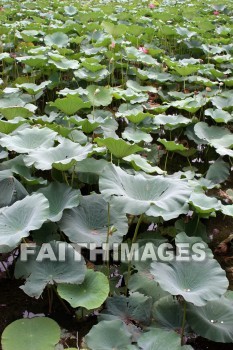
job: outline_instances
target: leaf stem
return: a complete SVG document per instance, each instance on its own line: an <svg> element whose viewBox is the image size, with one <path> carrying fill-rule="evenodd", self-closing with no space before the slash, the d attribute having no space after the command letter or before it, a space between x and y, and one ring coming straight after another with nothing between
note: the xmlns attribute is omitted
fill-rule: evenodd
<svg viewBox="0 0 233 350"><path fill-rule="evenodd" d="M140 225L143 219L143 214L141 214L138 220L134 233L132 240L132 245L136 241ZM126 279L125 284L125 294L127 294L129 280L131 273L131 267L132 263L131 258L128 264L128 267Z"/></svg>
<svg viewBox="0 0 233 350"><path fill-rule="evenodd" d="M184 333L185 329L186 317L186 312L187 304L185 300L184 301L184 305L183 314L183 318L181 332L181 346L185 345L184 344Z"/></svg>

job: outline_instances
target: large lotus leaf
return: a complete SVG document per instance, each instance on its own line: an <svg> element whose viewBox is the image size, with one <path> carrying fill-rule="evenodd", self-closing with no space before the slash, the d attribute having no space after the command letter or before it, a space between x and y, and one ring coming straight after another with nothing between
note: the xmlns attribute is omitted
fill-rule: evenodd
<svg viewBox="0 0 233 350"><path fill-rule="evenodd" d="M45 81L38 85L34 84L35 83L30 83L16 84L16 86L25 90L30 94L33 95L35 95L41 91L44 90L45 87L51 83L53 82L49 80L50 81Z"/></svg>
<svg viewBox="0 0 233 350"><path fill-rule="evenodd" d="M165 291L167 291L173 295L182 295L185 300L199 306L206 305L207 301L217 299L226 292L228 285L228 281L225 274L216 260L207 257L204 261L191 260L191 255L189 261L180 261L176 260L170 263L153 262L151 265L151 272L156 280Z"/></svg>
<svg viewBox="0 0 233 350"><path fill-rule="evenodd" d="M139 349L144 350L166 350L170 349L175 350L190 350L194 349L192 347L188 345L182 346L180 344L181 342L180 335L172 331L167 331L162 329L156 328L154 329L149 330L151 331L145 333L140 337L138 341Z"/></svg>
<svg viewBox="0 0 233 350"><path fill-rule="evenodd" d="M153 308L152 313L154 321L155 319L156 325L157 325L168 330L174 330L179 333L181 331L183 318L183 311L181 305L177 300L177 299L170 295L168 295L161 298L153 304Z"/></svg>
<svg viewBox="0 0 233 350"><path fill-rule="evenodd" d="M75 6L69 5L71 6L64 6L64 10L67 15L72 16L76 14L77 12L77 8L73 7Z"/></svg>
<svg viewBox="0 0 233 350"><path fill-rule="evenodd" d="M200 122L195 125L194 129L196 136L206 141L211 145L216 148L222 147L226 147L227 148L233 146L233 136L231 132L226 128L217 126L208 126L208 124L204 122Z"/></svg>
<svg viewBox="0 0 233 350"><path fill-rule="evenodd" d="M23 159L24 155L20 155L13 158L14 159L7 160L2 163L1 162L0 168L5 169L10 169L11 172L20 175L27 183L31 185L40 184L46 184L47 182L48 181L41 177L39 178L32 176L31 173L32 169L26 166Z"/></svg>
<svg viewBox="0 0 233 350"><path fill-rule="evenodd" d="M154 86L150 86L144 85L146 86L142 86L137 82L132 80L128 80L126 83L126 86L137 92L147 91L149 92L156 93L158 92L157 88L153 87Z"/></svg>
<svg viewBox="0 0 233 350"><path fill-rule="evenodd" d="M22 271L25 278L29 275L24 285L20 287L26 294L32 297L39 298L46 286L55 284L64 283L78 284L82 283L85 277L86 267L84 259L79 252L74 249L71 245L65 242L53 241L43 245L35 250L35 254L30 256L30 259L25 262L19 262L18 271ZM25 271L27 276L24 275Z"/></svg>
<svg viewBox="0 0 233 350"><path fill-rule="evenodd" d="M120 168L110 164L100 176L99 184L101 192L108 201L111 198L112 203L123 210L126 213L137 215L144 213L148 214L150 209L151 209L153 216L165 216L169 214L171 218L176 217L179 210L182 210L190 195L191 191L186 181L177 179L166 178L161 176L153 176L141 174L130 175Z"/></svg>
<svg viewBox="0 0 233 350"><path fill-rule="evenodd" d="M112 99L112 95L111 94L110 89L109 89L105 87L94 85L89 85L87 88L88 94L88 98L92 105L95 106L107 106L110 104L111 104Z"/></svg>
<svg viewBox="0 0 233 350"><path fill-rule="evenodd" d="M233 343L233 305L232 300L223 297L216 300L210 301L204 306L200 307L190 304L187 305L187 320L190 325L195 332L201 336L216 342L227 343Z"/></svg>
<svg viewBox="0 0 233 350"><path fill-rule="evenodd" d="M111 315L115 318L119 318L127 324L131 322L135 322L144 325L149 325L151 321L152 298L136 292L127 297L121 295L112 297L107 299L106 304L106 308L107 310L100 314L101 319L109 317L106 315Z"/></svg>
<svg viewBox="0 0 233 350"><path fill-rule="evenodd" d="M158 125L164 125L165 129L173 129L190 124L191 123L191 119L186 118L181 115L168 115L158 114L153 120L153 124Z"/></svg>
<svg viewBox="0 0 233 350"><path fill-rule="evenodd" d="M29 236L31 230L35 230L41 227L41 226L47 219L48 215L49 203L47 199L41 194L32 194L31 196L27 196L23 199L16 202L9 207L5 207L0 210L0 237L1 241L0 252L10 251L17 246L20 242L22 238Z"/></svg>
<svg viewBox="0 0 233 350"><path fill-rule="evenodd" d="M50 318L44 317L35 317L28 319L19 319L13 322L6 327L3 332L2 337L2 346L3 350L23 350L27 349L40 350L54 350L55 345L59 342L61 333L60 328L56 322Z"/></svg>
<svg viewBox="0 0 233 350"><path fill-rule="evenodd" d="M110 206L110 219L108 223L108 203L104 200L102 195L98 194L92 194L80 198L80 204L77 208L73 208L65 211L59 225L61 229L69 238L71 242L78 243L96 243L99 247L102 243L106 242L108 230L108 224L111 233L109 237L109 244L114 243L121 242L123 235L127 234L128 224L125 214L116 210L114 206Z"/></svg>
<svg viewBox="0 0 233 350"><path fill-rule="evenodd" d="M64 299L69 302L70 305L74 308L83 307L89 310L97 308L101 306L107 298L109 293L109 283L107 278L104 274L100 272L96 272L90 269L86 273L84 281L80 285L72 284L59 284L57 290L59 295Z"/></svg>
<svg viewBox="0 0 233 350"><path fill-rule="evenodd" d="M127 104L128 103L124 103L120 105L120 106L117 113L116 112L116 117L124 117L128 118L130 116L137 117L139 114L140 116L139 120L136 119L135 121L133 118L133 122L139 122L143 120L146 116L147 115L143 114L143 106L139 104L135 105Z"/></svg>
<svg viewBox="0 0 233 350"><path fill-rule="evenodd" d="M89 70L85 68L81 68L79 69L74 71L74 73L75 77L80 78L78 79L85 80L91 82L98 82L106 78L110 74L108 70L104 68L95 72Z"/></svg>
<svg viewBox="0 0 233 350"><path fill-rule="evenodd" d="M48 199L49 203L50 214L48 218L52 221L55 222L60 220L62 216L64 208L65 209L72 208L78 206L79 202L80 191L78 190L73 189L70 187L63 183L53 182L48 186L44 188L39 189L36 193L41 193Z"/></svg>
<svg viewBox="0 0 233 350"><path fill-rule="evenodd" d="M16 129L21 125L25 123L25 121L24 119L20 117L17 117L11 120L0 120L0 132L4 134L8 134L12 132Z"/></svg>
<svg viewBox="0 0 233 350"><path fill-rule="evenodd" d="M1 146L6 147L8 150L13 151L20 153L28 153L32 150L40 148L48 148L53 146L55 138L57 133L47 128L42 128L35 127L31 128L26 128L17 132L17 131L12 135L7 135L1 138L0 141Z"/></svg>
<svg viewBox="0 0 233 350"><path fill-rule="evenodd" d="M105 167L108 163L107 161L103 159L87 158L77 163L79 164L75 166L75 171L80 181L85 183L92 184L97 184L99 179L99 176L103 171Z"/></svg>
<svg viewBox="0 0 233 350"><path fill-rule="evenodd" d="M2 170L4 171L0 171L0 191L1 195L0 200L0 208L11 205L15 202L24 198L24 197L28 195L28 193L21 183L13 176L10 170Z"/></svg>
<svg viewBox="0 0 233 350"><path fill-rule="evenodd" d="M55 32L55 33L48 35L47 34L44 38L45 45L50 46L57 45L55 46L62 47L66 47L68 45L69 39L69 38L65 33L61 32Z"/></svg>
<svg viewBox="0 0 233 350"><path fill-rule="evenodd" d="M122 138L126 139L133 142L138 143L142 141L149 143L152 142L153 139L151 135L150 134L143 131L138 128L133 127L129 126L128 127L127 126L122 134Z"/></svg>
<svg viewBox="0 0 233 350"><path fill-rule="evenodd" d="M197 233L193 231L192 230L192 235L191 237L186 234L185 232L181 232L177 234L175 238L175 242L177 247L177 252L179 255L179 243L181 246L181 256L182 254L182 244L187 244L188 242L188 247L185 247L185 255L190 255L193 253L195 245L198 244L198 249L200 248L199 244L201 245L201 249L204 254L210 258L213 258L213 254L211 249L209 248L208 244L199 237L197 236L192 236ZM195 253L198 258L201 258L200 253L197 252Z"/></svg>
<svg viewBox="0 0 233 350"><path fill-rule="evenodd" d="M214 96L211 101L213 105L219 109L232 109L233 105L233 98L230 90L228 94L228 91L224 96L223 94L220 96Z"/></svg>
<svg viewBox="0 0 233 350"><path fill-rule="evenodd" d="M232 121L233 118L230 113L221 109L209 109L205 110L205 115L210 116L215 122L220 123L229 123L227 122Z"/></svg>
<svg viewBox="0 0 233 350"><path fill-rule="evenodd" d="M46 148L31 151L29 155L25 156L24 160L26 165L30 166L34 164L35 168L43 170L49 170L53 167L59 170L66 170L75 165L77 161L80 161L86 158L92 149L92 145L88 144L84 147L67 139L62 139L61 143L56 147L52 147L45 149Z"/></svg>
<svg viewBox="0 0 233 350"><path fill-rule="evenodd" d="M89 108L91 107L91 103L89 102L83 102L83 100L77 95L67 95L67 96L63 98L59 98L54 101L56 102L51 102L50 105L55 107L62 111L64 113L68 115L73 115L78 111L81 109L85 108Z"/></svg>
<svg viewBox="0 0 233 350"><path fill-rule="evenodd" d="M131 292L138 292L147 296L152 297L153 301L156 301L167 294L159 285L153 278L153 277L150 273L144 272L137 272L130 276L128 287Z"/></svg>
<svg viewBox="0 0 233 350"><path fill-rule="evenodd" d="M138 152L143 150L144 149L135 144L131 144L121 139L115 139L110 137L108 138L103 139L99 138L96 138L95 141L97 142L98 146L106 146L110 153L112 153L115 157L120 158L122 158L134 153Z"/></svg>
<svg viewBox="0 0 233 350"><path fill-rule="evenodd" d="M165 139L160 139L160 137L157 141L163 144L167 151L171 151L175 152L179 151L180 152L189 150L182 144L180 144L173 141L168 141Z"/></svg>
<svg viewBox="0 0 233 350"><path fill-rule="evenodd" d="M127 350L129 345L131 345L131 335L126 328L125 324L120 320L108 320L106 321L101 321L96 325L92 327L91 331L87 334L85 338L85 342L91 350L108 350L112 349L117 350Z"/></svg>
<svg viewBox="0 0 233 350"><path fill-rule="evenodd" d="M209 197L203 193L197 192L193 192L190 197L190 203L195 207L195 211L201 214L208 214L216 211L221 209L221 202L214 197Z"/></svg>
<svg viewBox="0 0 233 350"><path fill-rule="evenodd" d="M136 154L132 154L132 155L125 157L122 159L124 160L131 163L133 167L136 171L140 170L140 169L147 173L156 173L160 175L165 173L164 171L157 166L153 166L148 163L146 159L141 156Z"/></svg>
<svg viewBox="0 0 233 350"><path fill-rule="evenodd" d="M230 174L230 167L229 163L224 162L221 158L219 158L212 164L211 164L208 170L206 175L206 179L211 180L214 184L218 184L223 182L227 180Z"/></svg>

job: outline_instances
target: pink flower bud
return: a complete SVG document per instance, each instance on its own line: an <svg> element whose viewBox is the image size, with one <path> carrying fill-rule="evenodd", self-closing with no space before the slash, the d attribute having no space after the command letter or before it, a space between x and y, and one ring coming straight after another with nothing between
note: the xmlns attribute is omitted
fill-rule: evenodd
<svg viewBox="0 0 233 350"><path fill-rule="evenodd" d="M138 50L146 54L150 53L149 52L149 50L144 47L139 47Z"/></svg>
<svg viewBox="0 0 233 350"><path fill-rule="evenodd" d="M214 15L217 16L221 13L220 12L216 10L216 11L213 12Z"/></svg>
<svg viewBox="0 0 233 350"><path fill-rule="evenodd" d="M112 48L115 48L115 44L116 46L115 42L113 42L109 45L111 49Z"/></svg>
<svg viewBox="0 0 233 350"><path fill-rule="evenodd" d="M151 9L155 8L155 4L151 3L147 6Z"/></svg>

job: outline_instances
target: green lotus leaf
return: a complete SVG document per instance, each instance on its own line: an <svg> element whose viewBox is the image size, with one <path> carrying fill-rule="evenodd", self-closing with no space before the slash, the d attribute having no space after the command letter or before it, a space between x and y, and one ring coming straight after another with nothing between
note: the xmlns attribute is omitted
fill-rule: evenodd
<svg viewBox="0 0 233 350"><path fill-rule="evenodd" d="M135 272L132 276L131 275L129 280L128 287L131 292L138 292L147 296L151 297L154 302L167 295L167 292L162 289L159 285L153 278L153 277L149 272L145 271L141 271L136 273Z"/></svg>
<svg viewBox="0 0 233 350"><path fill-rule="evenodd" d="M219 343L233 343L233 331L232 327L233 317L233 307L232 300L223 297L216 300L210 301L204 306L200 307L190 304L187 305L187 320L190 325L195 332L203 337Z"/></svg>
<svg viewBox="0 0 233 350"><path fill-rule="evenodd" d="M86 308L88 310L94 309L100 307L104 302L107 298L109 293L109 283L107 278L104 274L100 272L96 272L90 269L88 269L86 273L84 281L80 285L72 284L59 284L57 290L60 297L66 300L73 308L82 307Z"/></svg>
<svg viewBox="0 0 233 350"><path fill-rule="evenodd" d="M79 68L80 64L78 61L74 60L70 60L64 57L59 61L57 61L51 58L48 61L48 63L55 67L59 70L64 71L70 70L70 69L74 70Z"/></svg>
<svg viewBox="0 0 233 350"><path fill-rule="evenodd" d="M65 33L61 32L55 32L52 34L46 35L44 38L45 45L49 46L53 46L54 45L61 48L67 46L69 41L69 38Z"/></svg>
<svg viewBox="0 0 233 350"><path fill-rule="evenodd" d="M166 149L166 150L175 152L180 151L180 152L189 150L182 144L177 143L173 141L167 141L166 139L162 139L158 138L157 141L163 144Z"/></svg>
<svg viewBox="0 0 233 350"><path fill-rule="evenodd" d="M11 151L15 151L19 153L30 153L31 150L42 148L48 148L53 146L55 138L57 133L47 128L42 128L35 127L31 128L26 128L22 130L16 132L12 135L7 135L1 138L0 141L1 146L5 147Z"/></svg>
<svg viewBox="0 0 233 350"><path fill-rule="evenodd" d="M210 116L215 122L220 123L227 123L231 121L232 121L233 118L230 113L221 109L206 109L205 111L205 115Z"/></svg>
<svg viewBox="0 0 233 350"><path fill-rule="evenodd" d="M99 186L101 192L107 200L111 200L114 206L121 208L126 213L136 215L144 213L150 216L150 211L154 214L160 215L163 217L169 214L171 218L177 216L176 210L178 211L183 208L190 195L191 191L186 181L177 179L165 178L161 176L153 176L140 174L130 175L120 168L112 165L105 168L104 173L100 175Z"/></svg>
<svg viewBox="0 0 233 350"><path fill-rule="evenodd" d="M71 6L64 6L64 10L67 15L72 16L76 14L77 12L77 8L73 7L75 6L69 5Z"/></svg>
<svg viewBox="0 0 233 350"><path fill-rule="evenodd" d="M109 72L106 68L96 71L97 72L90 71L84 67L74 71L74 76L77 78L90 82L98 82L108 77L110 73Z"/></svg>
<svg viewBox="0 0 233 350"><path fill-rule="evenodd" d="M92 72L95 72L103 69L107 67L106 66L99 64L99 60L92 57L88 58L86 58L82 60L82 66L86 68L88 70Z"/></svg>
<svg viewBox="0 0 233 350"><path fill-rule="evenodd" d="M131 155L123 158L123 160L124 160L131 163L134 169L138 171L140 169L147 173L156 173L160 175L165 173L164 171L157 166L153 166L148 163L147 160L140 155L134 154Z"/></svg>
<svg viewBox="0 0 233 350"><path fill-rule="evenodd" d="M0 171L0 191L1 195L0 200L0 208L8 206L10 206L15 202L22 199L28 195L28 193L21 183L13 176L10 170L2 170L4 171Z"/></svg>
<svg viewBox="0 0 233 350"><path fill-rule="evenodd" d="M27 279L24 285L20 287L26 294L32 297L39 298L47 285L63 283L79 284L84 281L86 271L86 267L84 259L79 252L74 249L71 245L65 242L53 241L48 243L44 243L41 247L37 247L34 254L29 256L26 262L20 261L17 264L17 277L23 277Z"/></svg>
<svg viewBox="0 0 233 350"><path fill-rule="evenodd" d="M180 343L181 342L180 337L176 332L163 330L164 329L154 328L156 329L151 329L150 331L143 334L138 340L138 344L141 349L146 350L162 350L166 349L179 350L190 350L194 349L189 345L181 346Z"/></svg>
<svg viewBox="0 0 233 350"><path fill-rule="evenodd" d="M158 300L153 304L153 308L152 311L153 318L158 326L167 330L173 330L179 333L181 332L183 317L183 311L180 303L174 297L170 295L166 295ZM185 328L187 329L187 325Z"/></svg>
<svg viewBox="0 0 233 350"><path fill-rule="evenodd" d="M66 170L75 165L77 161L80 161L86 158L92 149L92 145L88 144L84 147L71 141L67 139L62 139L60 144L56 147L51 147L47 149L44 148L36 150L31 151L29 155L25 156L24 160L26 165L29 166L34 165L38 169L45 170L49 170L53 167L59 170Z"/></svg>
<svg viewBox="0 0 233 350"><path fill-rule="evenodd" d="M36 193L41 193L47 198L49 202L49 206L50 214L48 218L52 221L55 222L60 220L62 216L64 210L67 209L75 207L79 205L79 201L80 191L78 190L73 189L65 184L63 183L53 182L48 186L44 188L39 189Z"/></svg>
<svg viewBox="0 0 233 350"><path fill-rule="evenodd" d="M111 153L117 158L122 158L134 153L138 152L143 150L144 149L135 144L131 144L121 139L116 139L109 137L104 139L98 138L96 138L95 141L97 142L98 146L106 146L110 153Z"/></svg>
<svg viewBox="0 0 233 350"><path fill-rule="evenodd" d="M150 134L143 131L137 128L136 128L129 126L128 127L127 126L122 134L122 136L123 138L133 142L138 143L142 141L149 143L153 140L151 135Z"/></svg>
<svg viewBox="0 0 233 350"><path fill-rule="evenodd" d="M108 163L107 161L103 159L87 158L78 163L74 168L77 175L81 182L91 184L97 184L99 179L99 176L103 171L105 167Z"/></svg>
<svg viewBox="0 0 233 350"><path fill-rule="evenodd" d="M233 216L233 205L221 205L221 210L224 215Z"/></svg>
<svg viewBox="0 0 233 350"><path fill-rule="evenodd" d="M133 105L125 103L124 103L120 105L120 106L117 113L116 112L116 117L124 117L128 118L129 117L134 120L133 122L141 122L147 115L143 113L143 109L142 105ZM134 118L136 118L137 117L136 121Z"/></svg>
<svg viewBox="0 0 233 350"><path fill-rule="evenodd" d="M192 260L186 261L180 261L176 260L169 263L153 262L151 265L151 271L156 281L161 285L159 286L173 295L182 295L185 300L198 306L204 306L209 300L213 300L218 298L226 292L228 285L228 281L225 274L216 260L206 258L204 262Z"/></svg>
<svg viewBox="0 0 233 350"><path fill-rule="evenodd" d="M0 168L5 169L10 169L11 172L16 174L23 178L25 182L29 184L29 185L46 184L47 182L48 181L41 177L31 176L32 169L26 166L23 159L25 157L22 155L18 155L20 156L17 156L12 159L2 162Z"/></svg>
<svg viewBox="0 0 233 350"><path fill-rule="evenodd" d="M213 258L213 254L207 243L200 237L198 235L194 236L192 235L191 237L189 236L184 232L180 232L176 235L175 240L175 242L177 246L177 253L179 253L179 249L178 245L181 244L181 248L183 243L188 243L188 247L184 248L187 253L184 254L189 255L187 254L191 255L194 244L201 244L202 246L202 251L204 251L206 256L210 257L208 258ZM196 234L196 232L192 232L192 234Z"/></svg>
<svg viewBox="0 0 233 350"><path fill-rule="evenodd" d="M56 102L51 102L50 105L55 107L62 111L64 113L68 115L73 115L79 110L85 108L90 108L91 106L90 102L83 102L83 100L77 95L67 95L67 96L63 98L59 98L54 101Z"/></svg>
<svg viewBox="0 0 233 350"><path fill-rule="evenodd" d="M21 200L19 200L13 204L9 207L5 207L0 210L0 232L1 243L0 250L1 252L10 251L16 247L20 242L22 238L29 236L31 230L35 230L41 227L42 223L46 221L48 217L48 213L49 205L48 200L41 194L32 194L31 196L27 196Z"/></svg>
<svg viewBox="0 0 233 350"><path fill-rule="evenodd" d="M211 100L212 104L219 109L223 109L232 110L233 104L233 98L229 91L227 94L223 94L218 96L213 97Z"/></svg>
<svg viewBox="0 0 233 350"><path fill-rule="evenodd" d="M24 119L20 117L17 117L11 120L0 120L0 133L7 134L9 134L19 127L21 125L25 123L25 121Z"/></svg>
<svg viewBox="0 0 233 350"><path fill-rule="evenodd" d="M28 348L35 350L54 350L55 345L59 342L61 333L60 328L56 322L50 318L44 317L37 317L29 319L19 319L9 324L4 330L2 336L2 346L3 350L24 350Z"/></svg>
<svg viewBox="0 0 233 350"><path fill-rule="evenodd" d="M106 310L103 311L100 316L100 319L108 319L108 316L112 316L114 318L118 318L127 324L133 321L134 322L143 325L149 325L151 321L152 298L136 292L127 297L121 295L112 297L107 299L106 304Z"/></svg>
<svg viewBox="0 0 233 350"><path fill-rule="evenodd" d="M98 194L92 194L80 198L80 204L77 208L73 208L65 211L59 225L61 229L69 238L71 242L77 243L79 242L94 243L98 246L107 241L108 223L112 232L109 237L109 244L114 243L121 242L123 237L127 233L128 227L128 223L125 215L114 208L114 206L110 206L110 221L108 221L108 204L103 198L103 196Z"/></svg>
<svg viewBox="0 0 233 350"><path fill-rule="evenodd" d="M200 213L201 214L206 214L220 210L221 206L221 202L214 197L209 197L203 193L199 192L193 192L190 197L190 202L194 207L196 212Z"/></svg>
<svg viewBox="0 0 233 350"><path fill-rule="evenodd" d="M233 145L233 137L231 132L227 129L223 127L215 126L208 126L208 124L204 122L198 122L194 127L194 131L197 137L206 141L212 146L216 148L227 147L225 148L232 147Z"/></svg>
<svg viewBox="0 0 233 350"><path fill-rule="evenodd" d="M127 350L129 345L131 345L131 335L126 328L125 324L120 320L110 320L106 321L100 321L97 325L93 326L89 333L85 337L85 342L91 350L107 350L111 349L120 350Z"/></svg>
<svg viewBox="0 0 233 350"><path fill-rule="evenodd" d="M35 95L41 91L47 86L51 83L50 79L49 81L45 81L38 85L31 83L16 84L16 86L22 89L23 89L29 93L29 94L34 95Z"/></svg>
<svg viewBox="0 0 233 350"><path fill-rule="evenodd" d="M129 80L126 82L126 86L131 89L137 92L142 92L144 91L149 92L156 93L158 92L157 88L153 87L154 86L150 86L144 85L146 86L141 86L138 82L131 80Z"/></svg>
<svg viewBox="0 0 233 350"><path fill-rule="evenodd" d="M33 106L28 104L23 107L18 106L14 106L10 107L0 108L0 112L7 120L11 120L16 118L19 117L24 118L28 118L32 116L33 115L33 111L32 111L30 106ZM34 111L36 108L35 106L35 108Z"/></svg>
<svg viewBox="0 0 233 350"><path fill-rule="evenodd" d="M110 89L109 89L105 87L94 85L89 85L87 88L88 94L88 98L92 105L95 106L107 106L111 103L112 99L112 95L111 94Z"/></svg>
<svg viewBox="0 0 233 350"><path fill-rule="evenodd" d="M158 125L164 125L166 130L167 128L168 130L172 129L172 130L179 127L182 127L191 123L191 120L181 115L169 115L157 114L153 120L153 124Z"/></svg>
<svg viewBox="0 0 233 350"><path fill-rule="evenodd" d="M31 67L38 68L43 67L45 66L47 61L47 57L44 55L40 54L38 55L32 56L28 56L26 55L22 57L16 57L16 61L22 62L22 63L27 65Z"/></svg>
<svg viewBox="0 0 233 350"><path fill-rule="evenodd" d="M214 184L218 184L223 182L227 180L230 174L230 168L229 164L225 162L220 158L219 158L212 164L211 164L208 170L206 175L206 179L207 179L214 183Z"/></svg>

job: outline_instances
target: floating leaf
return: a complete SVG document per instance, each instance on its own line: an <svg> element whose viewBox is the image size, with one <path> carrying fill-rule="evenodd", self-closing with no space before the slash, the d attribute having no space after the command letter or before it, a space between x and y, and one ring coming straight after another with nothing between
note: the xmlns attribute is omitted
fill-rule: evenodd
<svg viewBox="0 0 233 350"><path fill-rule="evenodd" d="M118 320L110 320L106 321L100 321L97 325L93 326L90 332L86 335L85 340L87 346L93 350L107 350L111 349L120 350L126 350L128 345L131 345L131 334L127 331L126 327L122 321Z"/></svg>
<svg viewBox="0 0 233 350"><path fill-rule="evenodd" d="M80 285L72 284L59 284L57 290L60 297L68 301L70 305L74 308L83 307L89 310L97 308L101 306L107 298L109 293L109 283L107 278L104 274L100 272L96 272L90 269L86 273L84 281Z"/></svg>
<svg viewBox="0 0 233 350"><path fill-rule="evenodd" d="M24 319L19 319L13 322L7 326L3 332L2 337L2 344L3 350L24 350L28 348L35 350L54 350L55 345L59 342L61 333L60 329L58 325L55 321L50 318L44 317L34 317L36 318Z"/></svg>

